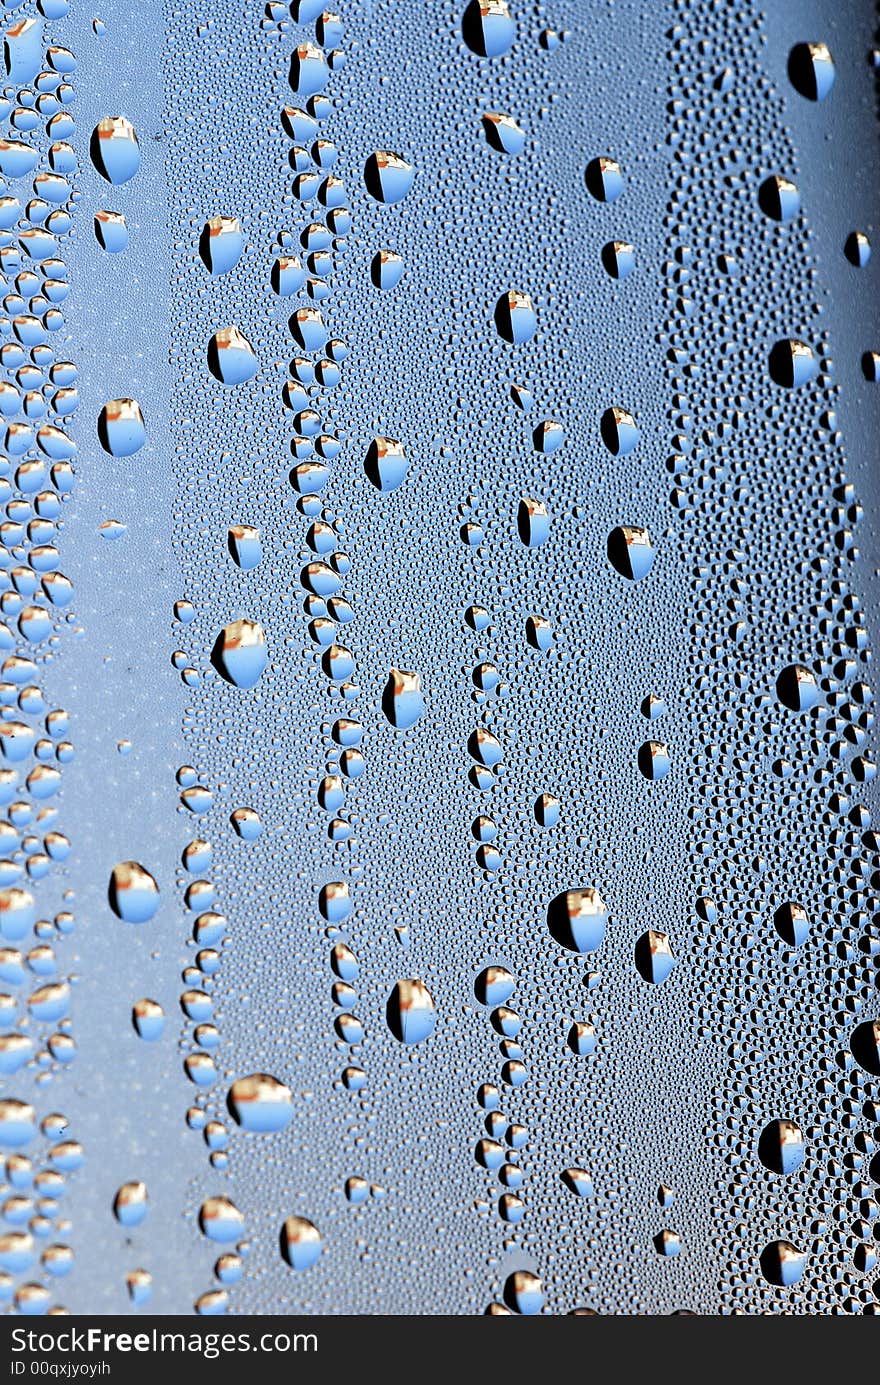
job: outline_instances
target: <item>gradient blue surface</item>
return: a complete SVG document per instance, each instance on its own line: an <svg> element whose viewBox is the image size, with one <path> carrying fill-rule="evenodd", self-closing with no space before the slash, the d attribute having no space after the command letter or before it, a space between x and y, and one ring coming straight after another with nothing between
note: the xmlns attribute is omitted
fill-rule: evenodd
<svg viewBox="0 0 880 1385"><path fill-rule="evenodd" d="M3 721L30 724L61 771L56 820L6 807L0 920L11 983L2 1030L34 1041L30 1061L2 1079L7 1098L34 1106L34 1134L7 1155L0 1265L10 1312L389 1313L868 1313L876 1311L880 1098L876 841L871 652L877 615L876 387L862 358L879 347L875 255L857 269L843 250L852 231L875 240L878 149L873 6L815 0L722 8L706 0L488 5L485 31L463 0L347 0L339 5L103 5L27 0L4 21L38 20L8 46L5 121L48 170L70 158L28 113L55 61L72 87L70 230L56 233L58 270L32 265L32 174L6 181L21 205L0 249L6 284L0 343L28 333L21 268L71 287L46 360L75 362L80 403L66 424L50 387L45 416L76 441L73 489L48 471L39 492L66 493L49 530L9 437L6 504L0 603L15 654L36 659L34 672L3 665ZM89 153L95 127L121 115L135 128L141 163L128 182L108 183ZM143 923L125 922L107 894L114 866L138 862L159 886L159 908ZM107 452L97 422L108 400L137 400L147 439L131 456ZM800 94L795 45L820 41L833 55L834 84L821 102ZM69 609L31 595L49 541L75 591ZM797 185L800 210L784 224L762 211L761 184L777 175ZM43 807L31 753L10 767L9 802ZM40 409L15 354L0 352L20 423ZM69 1026L28 1001L47 978L70 982ZM811 379L792 389L777 381L794 339L810 349ZM99 210L124 214L129 242L110 254L93 231ZM19 619L27 603L48 609L54 633L35 649ZM33 894L34 936L13 937L11 888ZM165 1012L159 1037L145 1040L131 1016L144 997ZM49 830L70 837L66 859L37 865ZM59 1140L81 1141L83 1166L68 1173ZM241 675L239 639L259 650ZM61 443L31 439L25 461Z"/></svg>

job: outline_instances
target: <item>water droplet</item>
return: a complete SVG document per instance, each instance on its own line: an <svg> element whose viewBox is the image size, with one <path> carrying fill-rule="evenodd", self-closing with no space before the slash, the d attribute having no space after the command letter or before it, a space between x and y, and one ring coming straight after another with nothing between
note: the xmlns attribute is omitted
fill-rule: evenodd
<svg viewBox="0 0 880 1385"><path fill-rule="evenodd" d="M146 430L140 404L129 397L110 401L103 406L98 416L98 434L101 445L110 455L117 457L128 457L137 452L146 442Z"/></svg>
<svg viewBox="0 0 880 1385"><path fill-rule="evenodd" d="M401 201L411 189L415 175L415 168L400 154L390 151L378 151L369 155L364 167L364 181L368 192L375 200L388 205L395 204Z"/></svg>
<svg viewBox="0 0 880 1385"><path fill-rule="evenodd" d="M33 1106L16 1098L0 1099L0 1145L10 1148L17 1148L30 1142L36 1133L36 1116Z"/></svg>
<svg viewBox="0 0 880 1385"><path fill-rule="evenodd" d="M792 85L799 94L812 101L818 102L823 101L829 94L835 81L835 69L831 54L825 42L800 42L791 49L788 60L788 75Z"/></svg>
<svg viewBox="0 0 880 1385"><path fill-rule="evenodd" d="M501 56L510 49L516 36L516 27L506 0L469 0L462 17L462 36L468 48L479 56L492 58Z"/></svg>
<svg viewBox="0 0 880 1385"><path fill-rule="evenodd" d="M771 376L778 385L788 389L800 387L813 379L818 369L816 360L811 347L799 339L787 338L776 342L769 355L769 368Z"/></svg>
<svg viewBox="0 0 880 1385"><path fill-rule="evenodd" d="M669 774L671 767L671 762L667 746L659 741L646 741L639 748L637 757L638 767L644 778L653 781L661 780Z"/></svg>
<svg viewBox="0 0 880 1385"><path fill-rule="evenodd" d="M786 902L778 907L774 914L774 925L780 936L790 947L799 947L806 941L809 934L810 922L806 911L801 904L794 902Z"/></svg>
<svg viewBox="0 0 880 1385"><path fill-rule="evenodd" d="M129 242L129 232L124 214L107 210L99 210L94 217L94 232L99 244L104 251L110 254L116 254L125 250Z"/></svg>
<svg viewBox="0 0 880 1385"><path fill-rule="evenodd" d="M421 677L416 673L398 669L391 669L382 696L382 710L389 723L398 730L405 730L414 726L424 712L424 700L421 688Z"/></svg>
<svg viewBox="0 0 880 1385"><path fill-rule="evenodd" d="M262 560L262 549L259 532L256 527L245 524L236 524L229 527L227 535L227 544L230 555L242 571L252 571Z"/></svg>
<svg viewBox="0 0 880 1385"><path fill-rule="evenodd" d="M159 906L160 900L158 884L149 871L137 861L124 861L114 867L109 881L108 896L111 907L118 917L124 921L138 924L147 922L153 918Z"/></svg>
<svg viewBox="0 0 880 1385"><path fill-rule="evenodd" d="M152 1289L153 1285L152 1276L146 1269L138 1268L126 1273L126 1286L130 1301L136 1306L140 1306L149 1301L152 1295Z"/></svg>
<svg viewBox="0 0 880 1385"><path fill-rule="evenodd" d="M592 887L581 887L567 890L554 897L547 908L547 921L550 932L556 942L564 948L580 953L592 952L598 949L604 940L608 916L604 902L596 889Z"/></svg>
<svg viewBox="0 0 880 1385"><path fill-rule="evenodd" d="M668 934L650 929L641 935L635 944L635 964L644 981L654 984L662 984L670 974L676 963L676 959L672 951Z"/></svg>
<svg viewBox="0 0 880 1385"><path fill-rule="evenodd" d="M237 835L246 841L255 841L262 833L262 823L255 809L248 807L241 807L234 810L230 819Z"/></svg>
<svg viewBox="0 0 880 1385"><path fill-rule="evenodd" d="M791 664L782 669L776 679L776 692L781 703L792 711L805 712L810 710L818 704L819 692L817 682L811 670L800 664Z"/></svg>
<svg viewBox="0 0 880 1385"><path fill-rule="evenodd" d="M560 1176L567 1189L575 1195L584 1198L591 1198L593 1194L593 1186L591 1176L582 1168L572 1167L564 1170Z"/></svg>
<svg viewBox="0 0 880 1385"><path fill-rule="evenodd" d="M788 1240L777 1240L769 1243L762 1251L760 1257L760 1268L765 1279L774 1286L787 1288L797 1284L803 1275L806 1264L806 1255Z"/></svg>
<svg viewBox="0 0 880 1385"><path fill-rule="evenodd" d="M221 383L229 387L239 385L253 378L260 366L250 343L235 325L218 330L211 338L208 345L207 358L210 371Z"/></svg>
<svg viewBox="0 0 880 1385"><path fill-rule="evenodd" d="M266 1073L257 1073L235 1080L229 1091L227 1103L230 1112L236 1121L244 1130L265 1133L272 1133L285 1129L293 1117L292 1096L290 1089L276 1078Z"/></svg>
<svg viewBox="0 0 880 1385"><path fill-rule="evenodd" d="M504 340L513 345L520 345L533 337L537 327L537 317L530 295L515 289L502 294L496 304L494 318L497 331Z"/></svg>
<svg viewBox="0 0 880 1385"><path fill-rule="evenodd" d="M853 1030L850 1043L851 1051L856 1061L863 1070L875 1077L880 1077L880 1020L862 1022Z"/></svg>
<svg viewBox="0 0 880 1385"><path fill-rule="evenodd" d="M378 491L386 493L396 490L406 479L409 464L403 445L395 439L387 437L377 437L370 444L364 462L364 469L368 478Z"/></svg>
<svg viewBox="0 0 880 1385"><path fill-rule="evenodd" d="M513 156L521 153L525 146L526 134L512 116L488 111L482 117L483 130L488 144L497 151Z"/></svg>
<svg viewBox="0 0 880 1385"><path fill-rule="evenodd" d="M546 542L550 533L550 517L546 504L540 499L524 497L519 502L517 513L517 529L521 543L530 548L536 548Z"/></svg>
<svg viewBox="0 0 880 1385"><path fill-rule="evenodd" d="M371 262L371 279L376 288L386 291L393 289L400 281L404 272L404 261L400 255L390 250L384 249L376 252Z"/></svg>
<svg viewBox="0 0 880 1385"><path fill-rule="evenodd" d="M606 447L614 456L625 456L635 448L641 436L633 417L628 411L615 405L604 412L601 419L601 434Z"/></svg>
<svg viewBox="0 0 880 1385"><path fill-rule="evenodd" d="M618 526L609 533L607 544L607 554L610 562L621 575L631 581L637 581L647 576L653 565L655 555L647 529L642 526Z"/></svg>
<svg viewBox="0 0 880 1385"><path fill-rule="evenodd" d="M142 998L135 1003L132 1012L132 1019L135 1030L142 1039L152 1042L161 1038L164 1029L165 1019L164 1011L159 1003L149 998Z"/></svg>
<svg viewBox="0 0 880 1385"><path fill-rule="evenodd" d="M681 1237L675 1232L668 1229L663 1229L653 1237L653 1246L658 1255L669 1258L677 1256L681 1249Z"/></svg>
<svg viewBox="0 0 880 1385"><path fill-rule="evenodd" d="M280 1245L283 1258L292 1269L299 1271L307 1270L317 1263L322 1251L322 1242L320 1234L312 1222L302 1216L290 1216L283 1223L280 1234Z"/></svg>
<svg viewBox="0 0 880 1385"><path fill-rule="evenodd" d="M389 1028L396 1039L405 1045L415 1045L424 1041L433 1033L436 1023L435 1005L432 996L422 981L415 977L397 982L387 1002L386 1013Z"/></svg>
<svg viewBox="0 0 880 1385"><path fill-rule="evenodd" d="M116 116L102 119L91 134L90 153L94 166L104 179L115 185L126 183L137 173L140 165L140 153L136 133L130 121L125 116Z"/></svg>
<svg viewBox="0 0 880 1385"><path fill-rule="evenodd" d="M504 1285L504 1300L510 1311L523 1315L535 1315L541 1312L545 1301L542 1284L537 1275L527 1270L518 1270L508 1276Z"/></svg>
<svg viewBox="0 0 880 1385"><path fill-rule="evenodd" d="M245 1223L244 1216L231 1200L225 1195L207 1197L200 1207L199 1218L200 1229L205 1236L218 1243L227 1243L240 1239L244 1232Z"/></svg>
<svg viewBox="0 0 880 1385"><path fill-rule="evenodd" d="M596 200L607 203L613 203L620 197L624 189L624 183L622 169L617 161L607 156L599 156L591 160L587 165L585 175L587 189Z"/></svg>
<svg viewBox="0 0 880 1385"><path fill-rule="evenodd" d="M602 248L601 255L603 265L606 271L611 277L621 280L626 279L631 273L635 266L635 252L633 246L622 240L608 241Z"/></svg>
<svg viewBox="0 0 880 1385"><path fill-rule="evenodd" d="M136 1227L144 1221L148 1210L148 1197L146 1185L138 1180L121 1185L114 1198L113 1211L120 1224L128 1228Z"/></svg>
<svg viewBox="0 0 880 1385"><path fill-rule="evenodd" d="M783 1175L789 1175L799 1169L805 1157L805 1140L800 1127L793 1121L786 1119L777 1119L768 1123L761 1132L758 1144L758 1153L762 1164L773 1172Z"/></svg>
<svg viewBox="0 0 880 1385"><path fill-rule="evenodd" d="M846 257L852 265L858 268L864 268L869 261L871 253L871 246L868 237L861 231L857 230L851 232L847 237L844 248Z"/></svg>
<svg viewBox="0 0 880 1385"><path fill-rule="evenodd" d="M268 656L263 628L259 623L243 618L229 623L218 635L212 650L211 661L217 671L225 681L238 688L248 690L256 686L268 662Z"/></svg>
<svg viewBox="0 0 880 1385"><path fill-rule="evenodd" d="M213 276L218 276L232 270L239 261L244 245L244 236L238 217L219 215L208 219L202 231L199 243L199 253L206 267Z"/></svg>
<svg viewBox="0 0 880 1385"><path fill-rule="evenodd" d="M481 970L474 984L475 994L480 1004L489 1007L503 1005L511 996L515 988L515 980L512 974L506 967L497 964L493 964Z"/></svg>
<svg viewBox="0 0 880 1385"><path fill-rule="evenodd" d="M330 72L322 50L310 42L302 42L294 50L290 59L289 82L294 92L301 96L307 97L315 95L323 90L329 79Z"/></svg>

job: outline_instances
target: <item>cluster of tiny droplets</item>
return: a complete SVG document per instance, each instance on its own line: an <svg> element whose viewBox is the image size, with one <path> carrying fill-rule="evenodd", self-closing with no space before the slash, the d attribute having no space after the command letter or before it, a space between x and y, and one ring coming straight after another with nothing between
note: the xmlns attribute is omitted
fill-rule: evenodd
<svg viewBox="0 0 880 1385"><path fill-rule="evenodd" d="M674 185L666 220L672 253L667 266L667 362L672 387L670 476L682 557L690 572L694 604L691 678L699 703L692 851L700 969L694 996L702 1037L722 1045L729 1063L714 1087L714 1109L703 1135L723 1162L712 1204L719 1245L718 1307L724 1312L873 1312L874 1221L879 1210L863 1172L878 1134L868 1075L857 1066L849 1047L854 1016L870 1001L876 984L871 956L871 873L878 865L870 814L860 799L875 770L865 744L873 722L864 613L851 585L859 507L849 483L834 407L839 393L817 296L809 207L781 219L760 210L763 181L780 177L797 187L799 170L785 127L783 99L762 70L762 24L756 14L747 25L706 5L679 4L671 36ZM792 339L803 342L815 360L814 380L791 389L774 377L771 350ZM761 1153L761 1133L774 1121L788 1122L804 1145L789 1169L774 1168ZM800 904L808 934L792 940L775 921L792 902ZM782 681L794 665L806 687L799 710L784 693ZM737 38L736 77L722 59ZM819 1080L793 1084L793 1066ZM705 130L711 130L711 165L707 168Z"/></svg>

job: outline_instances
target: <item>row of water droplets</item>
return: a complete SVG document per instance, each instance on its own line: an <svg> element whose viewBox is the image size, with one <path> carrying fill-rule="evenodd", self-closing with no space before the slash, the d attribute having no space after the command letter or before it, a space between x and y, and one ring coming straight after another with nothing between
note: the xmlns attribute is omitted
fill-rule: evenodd
<svg viewBox="0 0 880 1385"><path fill-rule="evenodd" d="M76 974L65 971L55 945L75 930L73 908L63 906L51 920L41 917L34 889L71 851L70 839L56 826L58 808L50 802L62 788L62 767L75 757L67 711L49 708L38 679L49 677L63 629L80 635L71 606L74 588L60 567L64 506L72 495L77 448L69 430L78 405L77 368L67 355L68 338L62 309L71 287L62 247L74 229L77 202L74 103L75 54L61 42L47 40L46 21L56 24L68 14L67 0L40 0L36 13L20 17L5 31L2 112L9 129L0 142L0 165L4 179L0 254L5 285L0 406L5 425L2 467L6 517L2 525L4 682L6 693L2 724L4 839L0 901L2 952L3 1003L7 1028L0 1041L4 1077L32 1075L39 1091L77 1056L70 1011ZM37 1098L4 1096L0 1140L6 1150L4 1220L0 1254L3 1296L26 1314L64 1311L50 1286L73 1267L73 1250L61 1237L72 1225L62 1210L68 1179L83 1163L83 1146L68 1134L68 1119L58 1111L37 1119ZM139 157L135 132L124 118L110 115L92 131L90 150L96 169L108 183L123 183L136 172ZM108 401L92 424L101 447L112 456L126 456L143 442L143 421L133 400ZM29 1148L39 1132L51 1144L35 1156ZM63 903L72 906L73 894L66 890ZM42 1278L33 1278L38 1259Z"/></svg>

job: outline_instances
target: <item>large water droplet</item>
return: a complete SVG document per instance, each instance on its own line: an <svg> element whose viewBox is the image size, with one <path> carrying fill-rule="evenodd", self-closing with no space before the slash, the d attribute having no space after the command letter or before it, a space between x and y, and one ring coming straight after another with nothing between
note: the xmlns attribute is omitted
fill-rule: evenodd
<svg viewBox="0 0 880 1385"><path fill-rule="evenodd" d="M251 345L236 325L218 330L211 338L208 345L207 359L210 372L223 384L230 387L241 384L251 379L258 372L259 364Z"/></svg>
<svg viewBox="0 0 880 1385"><path fill-rule="evenodd" d="M517 1270L506 1278L504 1286L504 1301L513 1312L523 1315L534 1315L540 1313L545 1301L541 1282L537 1275L527 1270Z"/></svg>
<svg viewBox="0 0 880 1385"><path fill-rule="evenodd" d="M761 1133L758 1144L758 1152L761 1162L770 1170L781 1175L788 1175L796 1171L802 1164L805 1154L805 1140L800 1127L793 1121L786 1119L776 1119L767 1124Z"/></svg>
<svg viewBox="0 0 880 1385"><path fill-rule="evenodd" d="M768 1244L760 1254L760 1268L765 1279L774 1286L787 1288L797 1284L803 1275L806 1264L806 1255L788 1240L778 1240Z"/></svg>
<svg viewBox="0 0 880 1385"><path fill-rule="evenodd" d="M389 723L397 729L402 730L412 728L424 712L424 702L419 674L399 669L391 669L382 696L382 710Z"/></svg>
<svg viewBox="0 0 880 1385"><path fill-rule="evenodd" d="M262 1133L272 1133L285 1129L290 1122L293 1114L291 1089L270 1074L256 1073L235 1080L228 1093L227 1104L230 1112L236 1121L244 1130Z"/></svg>
<svg viewBox="0 0 880 1385"><path fill-rule="evenodd" d="M382 203L390 205L401 202L412 186L415 175L415 168L400 154L390 151L377 151L367 158L364 169L364 179L367 190L374 199Z"/></svg>
<svg viewBox="0 0 880 1385"><path fill-rule="evenodd" d="M462 17L462 35L467 46L472 52L480 56L492 58L500 56L507 52L513 44L516 34L515 24L506 0L469 0Z"/></svg>
<svg viewBox="0 0 880 1385"><path fill-rule="evenodd" d="M117 864L112 870L108 891L110 905L119 918L127 922L140 924L151 920L159 907L160 897L158 884L150 872L138 862L129 860Z"/></svg>
<svg viewBox="0 0 880 1385"><path fill-rule="evenodd" d="M799 42L791 49L788 60L788 75L792 85L799 94L812 101L823 101L829 94L834 84L835 76L835 68L831 53L824 42Z"/></svg>
<svg viewBox="0 0 880 1385"><path fill-rule="evenodd" d="M199 242L199 254L212 276L219 276L234 268L240 258L244 245L244 235L238 218L229 216L218 215L208 220L203 228Z"/></svg>
<svg viewBox="0 0 880 1385"><path fill-rule="evenodd" d="M242 618L232 622L221 630L213 646L211 661L217 671L228 683L240 689L249 690L257 684L268 662L265 637L261 624Z"/></svg>
<svg viewBox="0 0 880 1385"><path fill-rule="evenodd" d="M518 345L527 341L534 335L537 325L537 316L530 296L523 291L512 289L501 295L496 304L494 318L497 331L504 340L513 345Z"/></svg>
<svg viewBox="0 0 880 1385"><path fill-rule="evenodd" d="M90 153L96 169L106 180L115 185L126 183L137 173L140 165L140 153L136 133L130 121L125 116L116 116L102 119L91 134Z"/></svg>
<svg viewBox="0 0 880 1385"><path fill-rule="evenodd" d="M413 1045L423 1042L433 1033L436 1023L435 1005L432 996L422 981L415 977L397 982L387 1002L386 1015L389 1028L398 1041L407 1045Z"/></svg>
<svg viewBox="0 0 880 1385"><path fill-rule="evenodd" d="M875 1077L880 1077L880 1020L861 1022L854 1030L851 1036L850 1047L855 1060L863 1070Z"/></svg>
<svg viewBox="0 0 880 1385"><path fill-rule="evenodd" d="M301 1216L290 1216L283 1223L280 1234L280 1245L282 1256L289 1266L298 1271L306 1270L316 1264L321 1255L322 1243L320 1234L312 1222Z"/></svg>
<svg viewBox="0 0 880 1385"><path fill-rule="evenodd" d="M647 529L639 526L618 526L609 533L607 544L607 553L609 560L617 571L628 580L637 581L647 576L653 564L655 554Z"/></svg>
<svg viewBox="0 0 880 1385"><path fill-rule="evenodd" d="M377 437L370 444L364 462L364 469L368 478L377 489L384 493L396 490L406 479L409 464L403 445L395 439L387 437Z"/></svg>
<svg viewBox="0 0 880 1385"><path fill-rule="evenodd" d="M98 435L103 449L115 457L127 457L133 455L143 446L146 439L146 430L142 412L138 401L128 398L123 398L110 401L103 406L98 417Z"/></svg>

